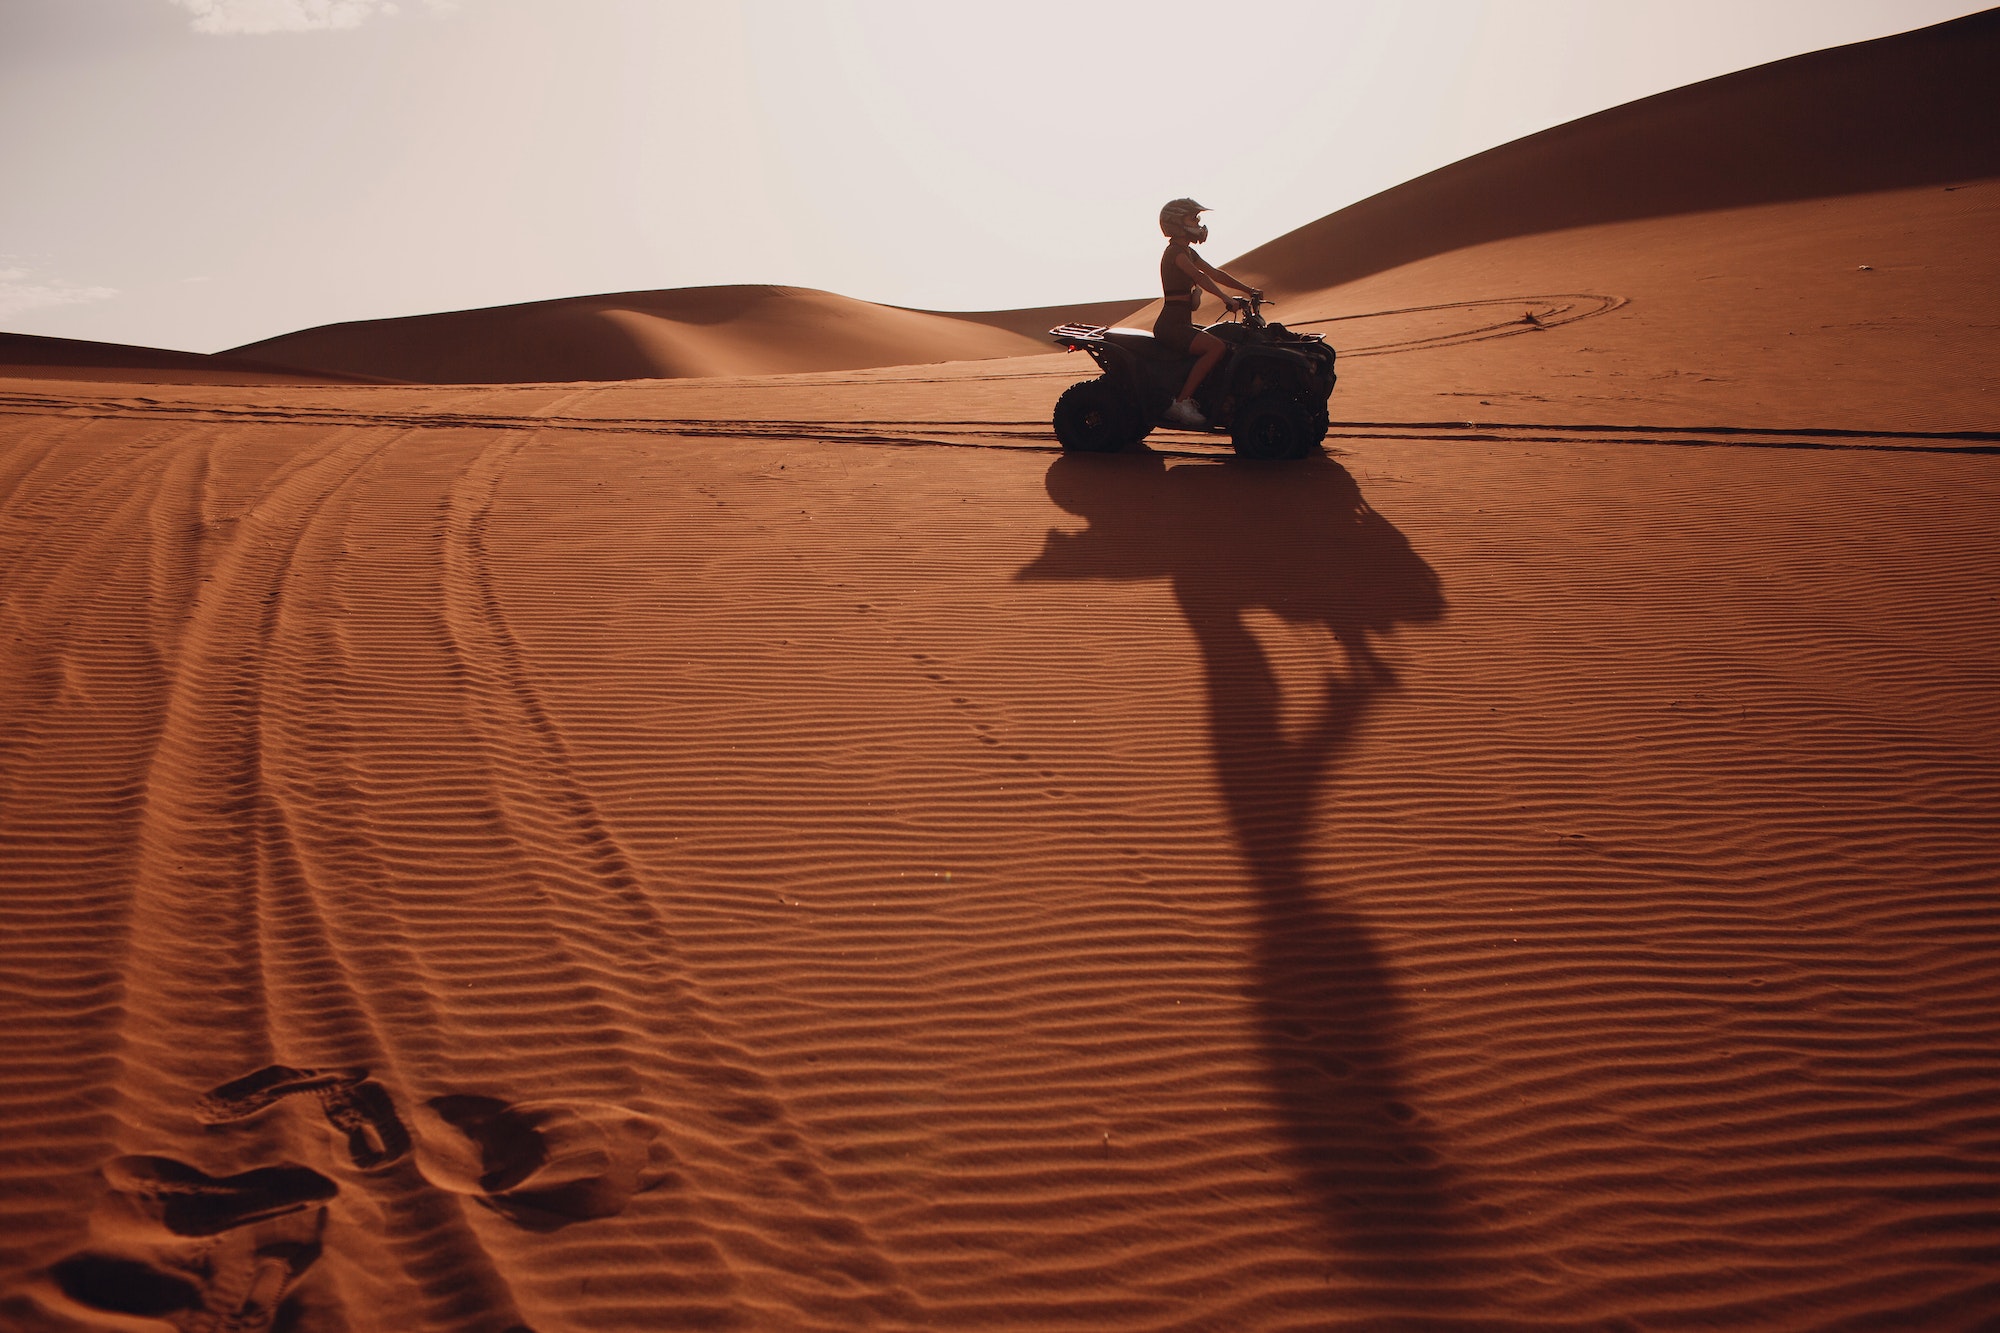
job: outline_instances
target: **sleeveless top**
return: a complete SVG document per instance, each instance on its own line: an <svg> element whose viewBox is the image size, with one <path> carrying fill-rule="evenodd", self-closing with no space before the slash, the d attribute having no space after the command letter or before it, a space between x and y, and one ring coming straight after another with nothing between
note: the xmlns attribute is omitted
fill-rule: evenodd
<svg viewBox="0 0 2000 1333"><path fill-rule="evenodd" d="M1160 273L1165 301L1153 327L1154 336L1181 353L1187 352L1195 331L1192 323L1194 280L1177 264L1178 255L1190 249L1185 243L1170 243L1161 257Z"/></svg>
<svg viewBox="0 0 2000 1333"><path fill-rule="evenodd" d="M1186 273L1176 261L1181 253L1189 252L1190 248L1183 243L1170 243L1163 254L1160 263L1160 272L1163 294L1172 305L1176 297L1184 305L1190 304L1187 300L1195 284L1193 278Z"/></svg>

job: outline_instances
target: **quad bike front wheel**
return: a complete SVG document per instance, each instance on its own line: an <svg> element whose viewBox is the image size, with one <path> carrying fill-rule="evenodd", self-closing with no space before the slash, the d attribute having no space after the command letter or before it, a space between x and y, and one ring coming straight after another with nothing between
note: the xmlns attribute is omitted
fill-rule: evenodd
<svg viewBox="0 0 2000 1333"><path fill-rule="evenodd" d="M1328 402L1320 401L1313 407L1312 416L1311 445L1316 445L1323 441L1327 434L1331 423Z"/></svg>
<svg viewBox="0 0 2000 1333"><path fill-rule="evenodd" d="M1060 396L1054 410L1053 423L1055 433L1064 450L1072 452L1106 453L1119 451L1136 442L1146 434L1145 424L1126 397L1103 378L1075 383Z"/></svg>
<svg viewBox="0 0 2000 1333"><path fill-rule="evenodd" d="M1273 391L1258 395L1236 413L1232 426L1232 442L1238 455L1245 458L1270 460L1303 458L1324 437L1327 427L1324 409L1319 410L1291 395Z"/></svg>

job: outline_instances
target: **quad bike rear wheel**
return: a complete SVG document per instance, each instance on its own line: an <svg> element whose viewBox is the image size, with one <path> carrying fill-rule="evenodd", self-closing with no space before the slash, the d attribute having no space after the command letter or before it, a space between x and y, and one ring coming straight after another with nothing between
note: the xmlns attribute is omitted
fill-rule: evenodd
<svg viewBox="0 0 2000 1333"><path fill-rule="evenodd" d="M1232 440L1236 453L1243 458L1270 460L1303 458L1323 438L1327 428L1325 411L1314 407L1289 394L1269 391L1258 395L1236 413L1232 426Z"/></svg>
<svg viewBox="0 0 2000 1333"><path fill-rule="evenodd" d="M1125 396L1103 378L1075 383L1060 396L1054 410L1053 423L1056 436L1066 451L1100 453L1117 452L1138 441L1147 433L1147 426Z"/></svg>

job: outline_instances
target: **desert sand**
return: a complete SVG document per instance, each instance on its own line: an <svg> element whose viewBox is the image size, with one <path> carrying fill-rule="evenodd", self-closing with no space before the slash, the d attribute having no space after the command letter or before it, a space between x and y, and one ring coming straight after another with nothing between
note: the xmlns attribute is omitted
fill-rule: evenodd
<svg viewBox="0 0 2000 1333"><path fill-rule="evenodd" d="M1505 147L1329 217L1242 258L1293 320L1342 351L1324 457L1244 465L1220 438L1163 430L1125 456L1062 456L1047 415L1084 358L1017 352L1027 316L941 316L768 288L738 314L711 291L334 327L238 350L282 371L13 361L0 383L0 829L6 1023L0 1120L0 1323L15 1329L1966 1329L2000 1321L2000 581L2000 139L1991 98L2000 24L1992 15L1703 83ZM1860 87L1872 137L1801 138L1794 122ZM441 379L478 356L480 385L311 382L311 374ZM1601 155L1623 141L1656 163L1620 184ZM630 335L563 342L562 319Z"/></svg>

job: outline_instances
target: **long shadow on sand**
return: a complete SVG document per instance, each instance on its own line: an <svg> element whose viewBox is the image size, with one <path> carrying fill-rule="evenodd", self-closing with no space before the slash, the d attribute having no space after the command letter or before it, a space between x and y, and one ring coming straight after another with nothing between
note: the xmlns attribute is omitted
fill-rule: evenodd
<svg viewBox="0 0 2000 1333"><path fill-rule="evenodd" d="M1045 484L1056 503L1090 522L1081 535L1052 531L1042 554L1019 573L1020 579L1169 580L1203 656L1213 757L1233 834L1258 894L1259 933L1254 985L1268 1076L1285 1117L1296 1175L1311 1191L1358 1277L1394 1286L1435 1277L1453 1227L1447 1176L1400 1085L1395 990L1362 919L1339 904L1337 887L1312 881L1304 856L1319 804L1369 707L1394 681L1370 640L1398 625L1439 620L1445 605L1438 579L1398 530L1367 506L1350 474L1324 455L1295 463L1166 465L1158 454L1064 456L1050 467ZM1293 624L1325 628L1344 663L1330 670L1302 731L1281 727L1279 679L1246 618L1260 609Z"/></svg>

